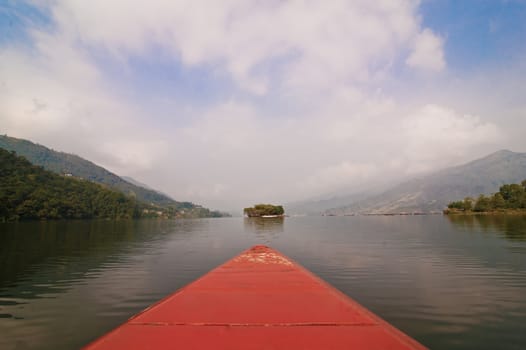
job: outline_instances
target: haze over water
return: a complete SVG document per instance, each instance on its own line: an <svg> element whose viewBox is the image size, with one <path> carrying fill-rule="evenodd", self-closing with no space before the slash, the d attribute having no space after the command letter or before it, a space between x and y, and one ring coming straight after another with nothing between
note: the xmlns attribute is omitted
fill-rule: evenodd
<svg viewBox="0 0 526 350"><path fill-rule="evenodd" d="M524 349L526 342L526 217L454 217L432 216L358 217L305 217L280 220L256 220L236 218L169 221L142 220L138 221L76 221L0 224L0 349L75 349L110 330L149 305L188 283L252 245L266 244L283 252L386 320L432 349Z"/></svg>

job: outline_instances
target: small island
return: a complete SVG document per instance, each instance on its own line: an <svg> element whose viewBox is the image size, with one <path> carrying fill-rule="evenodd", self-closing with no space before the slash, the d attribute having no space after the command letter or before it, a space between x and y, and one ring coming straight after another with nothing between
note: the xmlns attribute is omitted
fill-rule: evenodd
<svg viewBox="0 0 526 350"><path fill-rule="evenodd" d="M444 214L526 214L526 179L519 184L506 184L501 186L498 192L490 196L486 196L482 194L476 199L468 197L463 200L452 202L448 204L448 208L444 210Z"/></svg>
<svg viewBox="0 0 526 350"><path fill-rule="evenodd" d="M283 206L279 205L278 206L270 204L257 204L253 206L255 207L244 208L244 214L249 217L261 217L265 218L274 217L282 217L285 215Z"/></svg>

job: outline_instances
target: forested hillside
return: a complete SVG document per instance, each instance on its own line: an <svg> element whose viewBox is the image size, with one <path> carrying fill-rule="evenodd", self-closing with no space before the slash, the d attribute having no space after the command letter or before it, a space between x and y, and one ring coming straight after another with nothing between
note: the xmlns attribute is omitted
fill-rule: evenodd
<svg viewBox="0 0 526 350"><path fill-rule="evenodd" d="M182 202L176 201L166 195L152 189L143 187L127 181L103 168L76 155L55 151L44 146L33 143L27 140L19 139L0 134L0 149L17 152L16 154L25 158L31 163L64 177L72 177L78 180L82 179L100 184L106 187L120 192L124 194L123 198L134 199L142 206L141 216L201 218L205 217L219 217L228 215L217 211L213 211L190 202Z"/></svg>
<svg viewBox="0 0 526 350"><path fill-rule="evenodd" d="M123 218L131 218L140 216L140 207L136 201L119 192L108 189L98 184L83 180L58 175L31 164L26 159L0 148L0 221L10 221L34 219L65 219L108 218L114 219Z"/></svg>
<svg viewBox="0 0 526 350"><path fill-rule="evenodd" d="M163 194L153 190L138 186L124 180L117 175L91 162L76 155L55 151L41 145L36 144L26 140L0 135L0 147L10 151L15 151L18 155L23 156L33 164L41 166L45 169L61 175L70 174L75 177L81 178L106 185L122 192L127 195L136 197L140 201L151 203L162 206L170 205L175 206L182 204ZM187 207L192 203L186 203L182 205Z"/></svg>

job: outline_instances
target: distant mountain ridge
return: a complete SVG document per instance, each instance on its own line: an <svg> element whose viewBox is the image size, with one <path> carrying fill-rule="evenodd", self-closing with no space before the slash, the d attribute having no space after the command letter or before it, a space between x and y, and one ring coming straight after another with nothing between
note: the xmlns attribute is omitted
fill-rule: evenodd
<svg viewBox="0 0 526 350"><path fill-rule="evenodd" d="M381 214L415 212L429 213L442 211L449 202L462 199L469 196L475 197L481 194L491 194L497 192L500 186L507 183L518 183L526 179L526 153L518 153L507 150L502 150L487 156L462 165L445 169L429 175L416 178L400 184L380 194L334 209L328 210L327 214L349 214L353 213L372 214Z"/></svg>
<svg viewBox="0 0 526 350"><path fill-rule="evenodd" d="M337 196L335 195L328 196L324 199L308 200L286 203L284 206L288 215L318 215L330 209L339 207L365 199L371 196L371 192L359 192L353 194Z"/></svg>
<svg viewBox="0 0 526 350"><path fill-rule="evenodd" d="M55 151L46 147L27 140L10 137L6 135L0 135L0 147L24 157L35 165L41 166L45 169L61 175L69 175L98 183L117 190L142 202L159 206L164 207L170 206L176 210L180 210L187 213L190 209L199 215L212 215L217 216L219 212L211 212L207 209L189 202L178 202L166 195L152 189L136 185L127 181L115 174L91 162L76 155Z"/></svg>

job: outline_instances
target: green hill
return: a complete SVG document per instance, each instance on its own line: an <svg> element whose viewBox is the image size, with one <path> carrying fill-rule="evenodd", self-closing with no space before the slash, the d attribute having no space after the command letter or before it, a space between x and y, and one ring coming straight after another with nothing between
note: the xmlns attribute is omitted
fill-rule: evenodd
<svg viewBox="0 0 526 350"><path fill-rule="evenodd" d="M459 166L449 168L399 184L380 194L328 211L329 214L344 214L357 213L378 214L412 212L440 212L447 207L448 203L452 201L462 200L466 197L476 197L482 194L488 195L499 191L500 186L511 183L518 183L526 178L526 153L517 153L506 150L501 150L485 157Z"/></svg>
<svg viewBox="0 0 526 350"><path fill-rule="evenodd" d="M44 146L33 143L29 141L0 135L0 147L10 151L14 151L19 155L23 156L33 164L41 166L45 169L61 175L70 174L73 176L106 185L122 192L127 195L136 197L140 201L147 203L152 203L160 206L173 205L178 205L180 203L163 194L153 190L138 186L124 180L118 176L95 164L76 155L55 151Z"/></svg>
<svg viewBox="0 0 526 350"><path fill-rule="evenodd" d="M0 221L9 221L39 219L72 219L105 218L113 219L138 217L141 213L141 208L137 202L121 193L91 182L75 178L57 175L31 163L24 158L0 148Z"/></svg>
<svg viewBox="0 0 526 350"><path fill-rule="evenodd" d="M125 180L117 175L91 162L76 155L56 151L23 139L19 139L0 134L0 148L10 151L14 151L18 155L22 156L32 163L56 174L87 180L121 192L126 196L133 198L140 202L152 216L175 217L188 217L192 218L229 216L229 215L208 209L190 202L179 202L160 192L152 189L143 187Z"/></svg>

